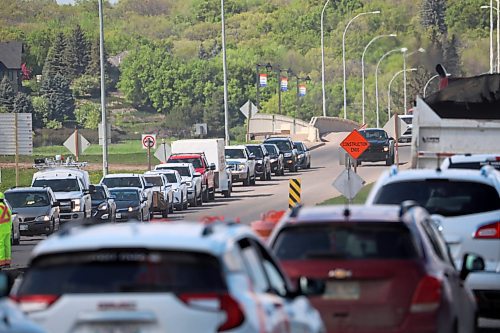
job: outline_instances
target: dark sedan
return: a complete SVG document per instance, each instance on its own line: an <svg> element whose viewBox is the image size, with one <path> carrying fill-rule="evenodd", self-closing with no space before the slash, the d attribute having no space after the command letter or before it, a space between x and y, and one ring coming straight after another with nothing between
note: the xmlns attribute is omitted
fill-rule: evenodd
<svg viewBox="0 0 500 333"><path fill-rule="evenodd" d="M362 162L375 162L384 161L387 166L392 165L394 162L395 153L394 152L394 139L391 137L389 137L386 131L380 128L369 128L364 130L359 130L359 133L364 136L369 143L369 148L363 152L357 160L357 165L361 165Z"/></svg>
<svg viewBox="0 0 500 333"><path fill-rule="evenodd" d="M95 191L91 193L92 209L92 219L94 223L109 222L116 222L116 204L114 198L109 191L106 185L95 185Z"/></svg>
<svg viewBox="0 0 500 333"><path fill-rule="evenodd" d="M303 142L297 141L298 142L294 142L294 148L297 150L298 154L298 158L297 162L298 166L302 169L310 169L311 165L311 154L309 150L305 144Z"/></svg>
<svg viewBox="0 0 500 333"><path fill-rule="evenodd" d="M271 169L277 176L282 175L284 175L284 158L283 153L281 153L277 145L273 144L266 144L268 143L264 144L264 145L269 154L271 165Z"/></svg>
<svg viewBox="0 0 500 333"><path fill-rule="evenodd" d="M116 222L122 222L130 220L148 221L150 217L149 207L147 203L147 198L143 196L139 188L112 188L110 191L115 198L116 206L117 207L116 214Z"/></svg>

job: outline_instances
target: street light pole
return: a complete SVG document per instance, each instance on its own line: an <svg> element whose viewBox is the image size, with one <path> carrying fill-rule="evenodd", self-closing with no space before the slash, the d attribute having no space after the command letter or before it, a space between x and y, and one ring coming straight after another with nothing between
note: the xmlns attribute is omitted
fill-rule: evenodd
<svg viewBox="0 0 500 333"><path fill-rule="evenodd" d="M379 60L376 67L375 74L375 79L376 99L376 125L378 129L380 127L379 118L379 101L378 80L378 70L380 65L384 58L393 53L398 51L402 52L406 52L407 48L396 48L385 53Z"/></svg>
<svg viewBox="0 0 500 333"><path fill-rule="evenodd" d="M105 75L104 42L104 32L103 13L103 9L102 0L98 0L99 19L100 37L100 53L101 89L101 109L103 141L103 176L106 176L108 173L108 139L106 107L105 84Z"/></svg>
<svg viewBox="0 0 500 333"><path fill-rule="evenodd" d="M406 67L406 58L418 52L422 53L426 51L424 50L426 49L420 48L419 49L408 54L405 52L407 51L403 52L403 58L404 64L403 68L404 84L404 113L406 116L407 112L407 77L406 72L407 74Z"/></svg>
<svg viewBox="0 0 500 333"><path fill-rule="evenodd" d="M388 87L388 119L390 119L391 101L391 87L392 83L397 76L402 73L404 73L410 71L417 71L417 68L409 68L411 69L407 69L401 70L394 74L394 75L390 81ZM405 108L406 110L406 105Z"/></svg>
<svg viewBox="0 0 500 333"><path fill-rule="evenodd" d="M438 77L439 75L440 74L435 74L437 75L432 76L426 83L423 90L423 96L425 99L426 95L426 92L428 87L432 80ZM449 73L446 74L447 76L451 76L451 74Z"/></svg>
<svg viewBox="0 0 500 333"><path fill-rule="evenodd" d="M224 0L221 0L221 13L222 35L222 47L223 69L224 91L224 113L225 135L225 144L230 146L229 123L228 97L227 76L226 50L225 33L225 23L224 4Z"/></svg>
<svg viewBox="0 0 500 333"><path fill-rule="evenodd" d="M386 37L395 37L398 35L394 34L390 34L388 35L380 35L375 37L366 45L362 54L361 62L362 74L362 124L365 124L365 71L364 60L365 54L368 48L372 43L381 38Z"/></svg>
<svg viewBox="0 0 500 333"><path fill-rule="evenodd" d="M327 6L330 0L327 0L325 3L321 13L321 48L322 70L322 100L323 116L326 117L326 102L325 81L325 70L324 49L324 13Z"/></svg>
<svg viewBox="0 0 500 333"><path fill-rule="evenodd" d="M343 70L343 80L344 110L344 119L347 119L347 102L346 81L346 71L345 50L345 39L346 33L349 27L354 20L364 15L375 14L379 14L381 10L376 10L378 11L364 12L359 14L352 18L347 24L344 30L342 40L342 48Z"/></svg>

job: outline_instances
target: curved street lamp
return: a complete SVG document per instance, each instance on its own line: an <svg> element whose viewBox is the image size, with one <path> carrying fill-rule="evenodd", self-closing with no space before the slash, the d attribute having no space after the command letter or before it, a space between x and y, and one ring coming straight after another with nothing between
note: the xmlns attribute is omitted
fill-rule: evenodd
<svg viewBox="0 0 500 333"><path fill-rule="evenodd" d="M224 113L225 135L225 144L230 146L229 122L228 96L227 70L226 48L225 33L225 21L224 4L224 0L221 0L221 16L222 34L221 32L222 37L223 69L224 93Z"/></svg>
<svg viewBox="0 0 500 333"><path fill-rule="evenodd" d="M382 11L378 10L376 11L364 12L357 15L350 20L347 24L344 30L342 40L342 47L343 69L343 79L344 109L344 119L347 119L347 111L346 113L347 105L346 84L346 73L345 52L345 36L348 29L352 22L356 19L362 16L372 14L378 14Z"/></svg>
<svg viewBox="0 0 500 333"><path fill-rule="evenodd" d="M321 48L322 70L322 102L323 116L326 117L326 101L325 82L325 70L324 49L324 23L323 25L324 19L324 13L327 6L330 0L327 0L325 3L321 13Z"/></svg>
<svg viewBox="0 0 500 333"><path fill-rule="evenodd" d="M375 74L375 78L376 98L376 125L378 129L379 127L379 101L378 82L378 70L380 65L384 58L393 53L398 51L403 53L407 51L407 48L396 48L385 53L379 60L376 67Z"/></svg>
<svg viewBox="0 0 500 333"><path fill-rule="evenodd" d="M366 45L362 54L361 62L362 74L362 124L365 124L365 80L364 61L365 53L370 45L377 40L384 37L395 37L398 35L394 34L388 34L384 35L380 35L375 37Z"/></svg>
<svg viewBox="0 0 500 333"><path fill-rule="evenodd" d="M390 119L391 100L391 87L392 83L397 76L402 73L405 73L411 71L417 71L417 68L408 68L410 69L401 70L394 74L388 85L388 119ZM405 107L406 109L406 106Z"/></svg>
<svg viewBox="0 0 500 333"><path fill-rule="evenodd" d="M426 95L426 92L428 87L432 80L438 77L439 75L440 74L435 74L437 75L432 76L427 82L424 87L423 92L423 96L425 99ZM451 76L451 74L449 73L446 74L447 76Z"/></svg>
<svg viewBox="0 0 500 333"><path fill-rule="evenodd" d="M108 137L107 122L106 107L105 84L105 75L104 66L105 62L104 57L104 33L103 10L103 5L102 0L99 0L98 3L99 18L100 38L100 69L101 103L101 116L103 139L103 143L102 147L103 153L103 176L106 176L108 173ZM16 180L16 186L17 184L17 178Z"/></svg>
<svg viewBox="0 0 500 333"><path fill-rule="evenodd" d="M496 21L497 29L497 72L500 72L500 0L496 0L497 6L493 6L493 0L490 0L490 6L486 5L479 7L482 9L490 9L490 74L493 73L494 64L493 45L493 10L496 10L497 14L497 23Z"/></svg>

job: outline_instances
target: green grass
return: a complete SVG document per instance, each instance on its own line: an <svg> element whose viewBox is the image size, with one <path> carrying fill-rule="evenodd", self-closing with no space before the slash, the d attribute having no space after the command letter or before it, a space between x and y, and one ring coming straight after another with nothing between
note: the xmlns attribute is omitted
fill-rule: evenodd
<svg viewBox="0 0 500 333"><path fill-rule="evenodd" d="M352 202L354 204L364 204L371 189L373 185L373 183L372 183L363 187L360 191L355 197ZM339 196L327 200L319 204L320 205L329 205L340 204L344 204L348 201L347 200L344 196Z"/></svg>

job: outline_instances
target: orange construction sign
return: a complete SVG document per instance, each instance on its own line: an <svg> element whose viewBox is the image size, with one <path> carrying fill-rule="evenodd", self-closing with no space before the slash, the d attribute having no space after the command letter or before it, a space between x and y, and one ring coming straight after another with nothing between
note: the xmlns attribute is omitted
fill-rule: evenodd
<svg viewBox="0 0 500 333"><path fill-rule="evenodd" d="M357 159L365 150L369 148L370 145L363 135L362 135L355 129L339 144L352 158Z"/></svg>

